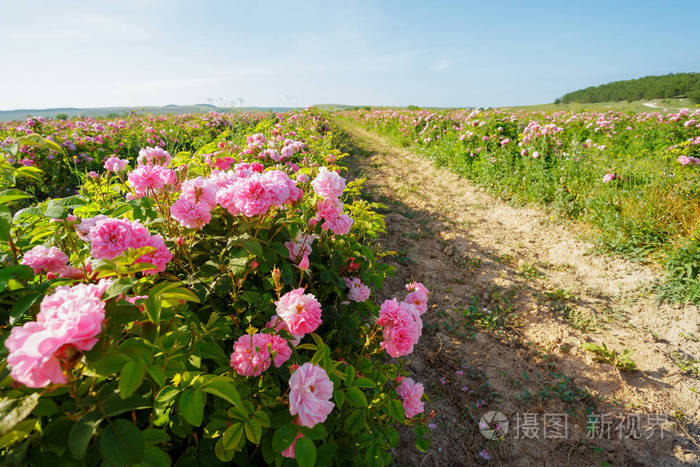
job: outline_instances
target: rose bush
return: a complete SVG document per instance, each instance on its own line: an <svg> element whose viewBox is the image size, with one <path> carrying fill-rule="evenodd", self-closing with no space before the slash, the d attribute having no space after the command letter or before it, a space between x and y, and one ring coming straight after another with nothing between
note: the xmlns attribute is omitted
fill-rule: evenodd
<svg viewBox="0 0 700 467"><path fill-rule="evenodd" d="M427 311L428 291L419 282L408 284L406 296L375 303L385 277L391 273L374 241L385 226L374 205L358 198L361 181L345 182L342 159L327 121L315 112L303 111L261 118L250 133L222 131L193 152L172 154L161 147L145 146L125 163L109 157L101 170L84 178L75 196L49 200L18 210L27 199L6 197L4 224L0 281L3 357L0 378L0 452L11 465L206 465L315 464L388 465L391 461L391 448L398 444L397 424L413 425L420 450L430 445L421 384L411 381L398 358L411 352L422 331L421 315Z"/></svg>

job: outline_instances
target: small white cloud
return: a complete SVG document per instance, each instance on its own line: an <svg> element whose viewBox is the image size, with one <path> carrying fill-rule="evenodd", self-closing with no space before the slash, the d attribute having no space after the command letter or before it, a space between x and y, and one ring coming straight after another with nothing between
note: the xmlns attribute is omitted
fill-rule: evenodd
<svg viewBox="0 0 700 467"><path fill-rule="evenodd" d="M438 71L442 71L452 67L456 62L453 60L445 59L441 59L443 60L438 60L434 62L432 66L433 70Z"/></svg>

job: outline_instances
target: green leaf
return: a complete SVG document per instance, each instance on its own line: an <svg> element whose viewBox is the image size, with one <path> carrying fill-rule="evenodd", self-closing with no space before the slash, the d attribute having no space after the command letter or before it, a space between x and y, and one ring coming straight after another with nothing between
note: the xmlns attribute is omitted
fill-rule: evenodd
<svg viewBox="0 0 700 467"><path fill-rule="evenodd" d="M277 429L273 435L272 444L273 451L277 453L281 452L291 446L298 432L298 427L295 425L290 423L282 426Z"/></svg>
<svg viewBox="0 0 700 467"><path fill-rule="evenodd" d="M334 398L336 402L336 404L338 408L342 408L343 405L345 400L346 400L346 396L345 391L336 389L334 392Z"/></svg>
<svg viewBox="0 0 700 467"><path fill-rule="evenodd" d="M146 372L146 366L144 362L140 360L129 360L121 370L119 380L119 391L123 400L131 396L142 383Z"/></svg>
<svg viewBox="0 0 700 467"><path fill-rule="evenodd" d="M223 436L217 440L215 445L215 449L214 449L216 457L223 462L230 462L233 458L235 454L235 449L225 449L223 440Z"/></svg>
<svg viewBox="0 0 700 467"><path fill-rule="evenodd" d="M355 372L354 367L350 366L348 366L346 370L345 377L345 382L347 386L352 386L354 381L355 376Z"/></svg>
<svg viewBox="0 0 700 467"><path fill-rule="evenodd" d="M319 440L327 438L328 434L323 424L318 422L313 428L300 427L302 434L312 440Z"/></svg>
<svg viewBox="0 0 700 467"><path fill-rule="evenodd" d="M52 400L48 398L40 398L37 405L33 411L32 410L32 415L37 416L45 416L52 415L58 412L58 408L56 404Z"/></svg>
<svg viewBox="0 0 700 467"><path fill-rule="evenodd" d="M136 464L136 467L171 467L171 460L167 453L158 447L147 445L144 450L144 455L143 459L140 463Z"/></svg>
<svg viewBox="0 0 700 467"><path fill-rule="evenodd" d="M387 407L389 413L396 421L401 422L405 417L405 412L401 401L394 399L389 402Z"/></svg>
<svg viewBox="0 0 700 467"><path fill-rule="evenodd" d="M79 460L84 458L90 441L96 432L103 419L103 414L99 411L93 411L82 416L71 428L68 441L69 448L74 458Z"/></svg>
<svg viewBox="0 0 700 467"><path fill-rule="evenodd" d="M163 386L165 383L165 372L160 366L150 365L146 367L148 373L158 386Z"/></svg>
<svg viewBox="0 0 700 467"><path fill-rule="evenodd" d="M259 444L262 433L262 427L260 423L254 418L249 418L245 423L245 430L246 436L251 442L255 444Z"/></svg>
<svg viewBox="0 0 700 467"><path fill-rule="evenodd" d="M13 221L17 221L24 217L35 216L39 216L43 214L42 208L38 206L32 206L20 210L15 213L13 217Z"/></svg>
<svg viewBox="0 0 700 467"><path fill-rule="evenodd" d="M245 431L244 424L240 422L236 422L227 428L222 437L223 447L226 451L233 450L238 450L240 446Z"/></svg>
<svg viewBox="0 0 700 467"><path fill-rule="evenodd" d="M221 398L227 401L233 405L241 409L244 409L240 396L234 384L223 377L216 377L202 385L202 391L203 391Z"/></svg>
<svg viewBox="0 0 700 467"><path fill-rule="evenodd" d="M130 359L127 355L119 352L109 352L105 354L97 361L88 363L88 368L99 375L108 377L113 375L120 371Z"/></svg>
<svg viewBox="0 0 700 467"><path fill-rule="evenodd" d="M248 261L248 250L241 249L233 253L229 259L228 264L228 268L232 273L234 275L240 275L244 273L246 269Z"/></svg>
<svg viewBox="0 0 700 467"><path fill-rule="evenodd" d="M263 410L259 410L252 416L259 422L262 427L269 428L271 425L271 421L269 415L264 411Z"/></svg>
<svg viewBox="0 0 700 467"><path fill-rule="evenodd" d="M105 301L124 293L128 291L135 285L140 281L134 278L120 278L113 282L105 291L102 297L102 300Z"/></svg>
<svg viewBox="0 0 700 467"><path fill-rule="evenodd" d="M39 298L44 297L42 293L33 292L26 295L22 295L21 297L17 298L14 304L11 309L10 314L10 323L12 324L26 313L36 302Z"/></svg>
<svg viewBox="0 0 700 467"><path fill-rule="evenodd" d="M4 415L0 421L0 435L4 435L8 432L29 415L30 415L38 403L40 395L37 393L33 393L19 400L18 404L11 409L8 413ZM1 403L7 401L7 399L2 399Z"/></svg>
<svg viewBox="0 0 700 467"><path fill-rule="evenodd" d="M0 241L4 242L8 241L10 237L11 221L12 215L8 208L0 205Z"/></svg>
<svg viewBox="0 0 700 467"><path fill-rule="evenodd" d="M356 380L353 385L357 387L364 388L372 388L376 386L376 385L373 381L368 378L363 377Z"/></svg>
<svg viewBox="0 0 700 467"><path fill-rule="evenodd" d="M190 290L182 287L178 287L167 291L160 294L161 299L166 302L168 306L172 306L179 305L180 301L187 301L197 303L201 302L200 301L196 294Z"/></svg>
<svg viewBox="0 0 700 467"><path fill-rule="evenodd" d="M103 456L109 463L118 467L125 466L123 467L131 466L139 462L143 459L144 455L145 444L140 431L130 422L124 419L114 419L110 424L106 425L100 438L100 450Z"/></svg>
<svg viewBox="0 0 700 467"><path fill-rule="evenodd" d="M23 199L31 198L33 196L21 190L17 189L8 189L0 192L0 204L4 204L13 201Z"/></svg>
<svg viewBox="0 0 700 467"><path fill-rule="evenodd" d="M347 389L347 396L352 404L358 407L367 407L368 403L366 398L364 394L360 388L354 386Z"/></svg>
<svg viewBox="0 0 700 467"><path fill-rule="evenodd" d="M133 396L127 399L123 399L120 397L115 396L105 401L103 405L106 417L114 417L127 412L152 408L153 401L140 396Z"/></svg>
<svg viewBox="0 0 700 467"><path fill-rule="evenodd" d="M142 431L142 435L146 443L150 444L154 444L165 443L170 441L170 436L164 431L160 429L149 428Z"/></svg>
<svg viewBox="0 0 700 467"><path fill-rule="evenodd" d="M205 396L200 388L188 388L180 395L179 404L179 408L180 412L187 422L195 426L200 426L203 420L204 407L205 403Z"/></svg>
<svg viewBox="0 0 700 467"><path fill-rule="evenodd" d="M317 465L322 466L328 465L332 465L335 455L337 447L335 443L332 441L321 446L317 450Z"/></svg>
<svg viewBox="0 0 700 467"><path fill-rule="evenodd" d="M294 451L296 460L299 467L314 467L316 460L316 447L312 440L302 437L296 441Z"/></svg>
<svg viewBox="0 0 700 467"><path fill-rule="evenodd" d="M421 452L426 452L432 443L430 436L429 428L425 425L417 425L414 430L416 437L415 445Z"/></svg>

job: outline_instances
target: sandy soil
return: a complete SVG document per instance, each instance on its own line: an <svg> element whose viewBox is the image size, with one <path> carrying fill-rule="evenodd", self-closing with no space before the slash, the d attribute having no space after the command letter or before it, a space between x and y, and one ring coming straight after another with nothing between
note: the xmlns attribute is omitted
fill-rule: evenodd
<svg viewBox="0 0 700 467"><path fill-rule="evenodd" d="M382 240L383 248L396 251L390 262L396 266L396 276L387 280L384 296L398 295L408 279L422 280L432 292L422 340L406 364L415 379L423 382L430 399L426 411L434 411L433 446L424 454L413 446L412 430L405 428L396 454L398 465L700 465L700 381L696 364L700 356L700 314L695 306L658 305L648 287L660 277L657 270L616 257L592 254L593 245L580 238L581 226L560 222L535 209L515 207L498 200L449 171L435 167L429 159L390 144L388 140L345 121L336 122L349 136L351 177L366 178L365 197L385 204L388 233ZM604 344L612 351L630 350L637 370L625 371L608 362L597 361L597 354L582 347L587 343ZM479 433L478 420L489 411L502 412L511 423L503 439L488 440ZM557 428L562 419L567 424L565 437ZM484 448L491 460L478 456Z"/></svg>

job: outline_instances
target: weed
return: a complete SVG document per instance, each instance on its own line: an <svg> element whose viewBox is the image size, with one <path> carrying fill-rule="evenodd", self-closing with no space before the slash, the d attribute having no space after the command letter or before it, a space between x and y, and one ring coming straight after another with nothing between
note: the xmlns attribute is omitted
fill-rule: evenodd
<svg viewBox="0 0 700 467"><path fill-rule="evenodd" d="M672 359L674 364L678 367L685 373L694 377L700 378L700 362L699 362L691 356L679 351L672 352Z"/></svg>
<svg viewBox="0 0 700 467"><path fill-rule="evenodd" d="M633 351L624 348L622 352L615 350L608 349L605 343L598 344L592 343L585 343L582 347L596 355L596 361L610 364L623 371L632 371L636 370L636 364L629 356Z"/></svg>

